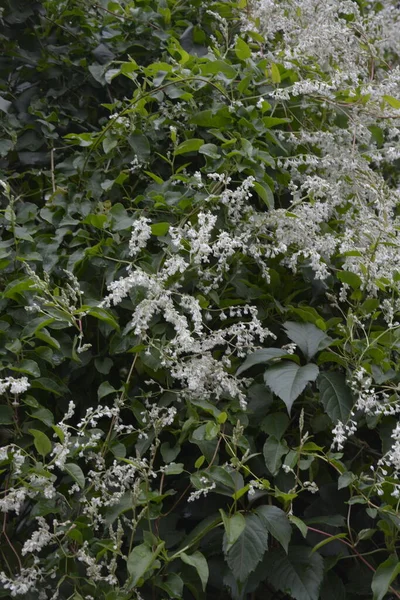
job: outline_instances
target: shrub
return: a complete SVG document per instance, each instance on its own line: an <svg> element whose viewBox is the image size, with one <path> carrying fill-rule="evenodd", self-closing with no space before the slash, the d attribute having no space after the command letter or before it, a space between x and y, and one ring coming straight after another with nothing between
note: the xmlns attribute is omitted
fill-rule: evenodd
<svg viewBox="0 0 400 600"><path fill-rule="evenodd" d="M400 11L396 4L350 0L155 1L85 3L74 0L9 3L2 12L5 55L0 66L3 137L0 142L2 180L1 307L0 447L2 528L0 597L89 600L201 598L327 600L400 598L398 558L400 442L399 413L399 179L400 72L398 50Z"/></svg>

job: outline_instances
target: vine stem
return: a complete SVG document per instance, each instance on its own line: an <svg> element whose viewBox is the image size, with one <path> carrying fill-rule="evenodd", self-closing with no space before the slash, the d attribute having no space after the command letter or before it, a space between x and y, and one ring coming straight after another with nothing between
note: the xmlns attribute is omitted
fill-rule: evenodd
<svg viewBox="0 0 400 600"><path fill-rule="evenodd" d="M360 554L353 544L343 539L338 538L338 540L346 545L351 548L351 549L355 554L369 569L375 573L376 569ZM320 534L326 537L335 537L330 534L319 529L307 526L310 530ZM390 586L389 588L391 592L395 597L400 599L400 593Z"/></svg>

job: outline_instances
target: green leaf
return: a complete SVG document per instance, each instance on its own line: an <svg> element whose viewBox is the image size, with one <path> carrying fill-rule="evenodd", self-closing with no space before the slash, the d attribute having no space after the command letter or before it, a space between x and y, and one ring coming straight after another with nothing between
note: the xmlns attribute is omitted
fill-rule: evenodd
<svg viewBox="0 0 400 600"><path fill-rule="evenodd" d="M275 63L271 63L271 76L273 83L280 83L281 81L281 77L280 72L278 67Z"/></svg>
<svg viewBox="0 0 400 600"><path fill-rule="evenodd" d="M400 100L397 99L389 95L382 95L383 99L392 107L396 109L400 109Z"/></svg>
<svg viewBox="0 0 400 600"><path fill-rule="evenodd" d="M311 553L313 553L318 550L322 547L326 545L335 540L340 539L347 538L347 533L341 533L327 537L320 542L318 543L312 548Z"/></svg>
<svg viewBox="0 0 400 600"><path fill-rule="evenodd" d="M210 531L216 527L221 524L221 516L217 513L215 513L205 518L192 529L189 534L185 537L178 550L184 549L197 543Z"/></svg>
<svg viewBox="0 0 400 600"><path fill-rule="evenodd" d="M44 328L39 331L35 331L35 337L46 343L53 348L57 350L61 349L60 348L60 345L58 341L53 337L50 335L47 329Z"/></svg>
<svg viewBox="0 0 400 600"><path fill-rule="evenodd" d="M38 364L32 360L27 359L20 362L18 366L14 367L10 365L10 369L16 372L19 372L27 374L33 377L40 377L41 373Z"/></svg>
<svg viewBox="0 0 400 600"><path fill-rule="evenodd" d="M268 552L264 560L265 570L268 579L275 589L289 594L296 600L319 600L319 591L323 578L323 558L317 553L311 555L308 549L303 546L291 546L287 555L282 549L278 548Z"/></svg>
<svg viewBox="0 0 400 600"><path fill-rule="evenodd" d="M373 600L383 600L383 599L388 591L390 585L400 573L400 564L399 560L395 554L392 554L388 559L379 565L373 577L371 587L373 594Z"/></svg>
<svg viewBox="0 0 400 600"><path fill-rule="evenodd" d="M14 421L13 416L14 413L12 408L9 406L5 405L1 405L0 408L0 425L6 425L13 424Z"/></svg>
<svg viewBox="0 0 400 600"><path fill-rule="evenodd" d="M238 59L243 61L251 57L252 53L250 48L246 42L242 39L242 38L238 37L237 38L235 46L235 53Z"/></svg>
<svg viewBox="0 0 400 600"><path fill-rule="evenodd" d="M102 146L105 153L106 154L110 153L118 144L118 138L110 135L108 135L103 139L102 144Z"/></svg>
<svg viewBox="0 0 400 600"><path fill-rule="evenodd" d="M276 348L266 348L264 349L257 350L247 356L244 362L238 369L236 373L236 376L240 375L241 373L255 365L261 364L265 364L270 361L274 359L282 358L283 356L287 356L287 351Z"/></svg>
<svg viewBox="0 0 400 600"><path fill-rule="evenodd" d="M287 428L290 422L288 416L284 413L273 413L269 414L265 417L260 425L261 430L268 435L272 436L278 440L280 440Z"/></svg>
<svg viewBox="0 0 400 600"><path fill-rule="evenodd" d="M263 117L263 122L266 127L269 128L282 124L287 123L291 121L292 120L287 118L269 117Z"/></svg>
<svg viewBox="0 0 400 600"><path fill-rule="evenodd" d="M348 271L341 271L337 273L337 278L344 283L345 283L355 290L359 289L362 283L362 281L360 277L356 274Z"/></svg>
<svg viewBox="0 0 400 600"><path fill-rule="evenodd" d="M268 548L268 533L262 520L255 514L245 515L245 528L237 540L229 550L226 557L227 562L236 580L240 582L244 582L262 559L265 552Z"/></svg>
<svg viewBox="0 0 400 600"><path fill-rule="evenodd" d="M287 335L291 341L293 341L300 348L307 360L313 358L316 353L328 347L334 340L325 334L322 330L312 323L300 323L287 321L283 325Z"/></svg>
<svg viewBox="0 0 400 600"><path fill-rule="evenodd" d="M209 143L207 144L203 144L199 149L199 153L203 154L213 159L218 159L220 156L218 152L218 148L215 144Z"/></svg>
<svg viewBox="0 0 400 600"><path fill-rule="evenodd" d="M323 372L318 376L317 384L320 394L320 400L326 412L334 423L338 421L345 423L348 419L354 403L350 388L347 386L344 374L337 372Z"/></svg>
<svg viewBox="0 0 400 600"><path fill-rule="evenodd" d="M31 415L30 416L35 419L39 420L47 426L52 427L54 423L54 417L52 412L48 409L44 407L40 406L39 407L32 411Z"/></svg>
<svg viewBox="0 0 400 600"><path fill-rule="evenodd" d="M155 223L151 225L151 234L158 237L166 235L169 229L170 225L168 222L158 222L160 223Z"/></svg>
<svg viewBox="0 0 400 600"><path fill-rule="evenodd" d="M9 283L2 294L4 298L10 298L16 300L18 299L18 294L27 291L33 291L37 290L36 285L31 278L25 278L22 280L15 280Z"/></svg>
<svg viewBox="0 0 400 600"><path fill-rule="evenodd" d="M56 395L61 396L68 393L68 389L65 385L47 377L42 377L34 380L31 384L31 388L36 388L48 391Z"/></svg>
<svg viewBox="0 0 400 600"><path fill-rule="evenodd" d="M209 576L209 570L207 562L204 556L201 552L197 551L190 555L186 554L185 552L181 552L179 556L183 562L195 568L198 574L201 581L203 591L205 591Z"/></svg>
<svg viewBox="0 0 400 600"><path fill-rule="evenodd" d="M85 484L85 478L82 470L77 464L73 463L66 463L64 466L63 470L67 472L79 486L82 490L84 488Z"/></svg>
<svg viewBox="0 0 400 600"><path fill-rule="evenodd" d="M149 141L145 135L139 134L131 134L127 139L129 144L135 152L140 162L147 162L150 156L150 145Z"/></svg>
<svg viewBox="0 0 400 600"><path fill-rule="evenodd" d="M225 554L229 550L239 537L243 531L245 527L246 522L244 516L240 513L236 513L231 516L227 516L221 508L220 511L224 526L225 532L223 545Z"/></svg>
<svg viewBox="0 0 400 600"><path fill-rule="evenodd" d="M255 512L259 515L271 535L278 540L287 553L292 532L292 530L289 519L284 511L277 507L272 505L265 505L257 508Z"/></svg>
<svg viewBox="0 0 400 600"><path fill-rule="evenodd" d="M98 394L98 399L100 400L104 397L111 394L117 393L117 390L107 381L106 381L99 385L97 396Z"/></svg>
<svg viewBox="0 0 400 600"><path fill-rule="evenodd" d="M1 96L0 97L0 111L5 112L3 113L8 113L9 109L10 108L12 104L10 101L6 100Z"/></svg>
<svg viewBox="0 0 400 600"><path fill-rule="evenodd" d="M52 445L50 440L46 434L39 430L33 429L29 429L29 433L34 436L34 444L37 451L40 454L44 457L52 451Z"/></svg>
<svg viewBox="0 0 400 600"><path fill-rule="evenodd" d="M75 141L77 143L81 146L83 147L87 147L91 146L94 142L94 136L90 133L75 134L71 133L64 136L64 139L71 140Z"/></svg>
<svg viewBox="0 0 400 600"><path fill-rule="evenodd" d="M279 365L269 368L264 375L264 380L266 384L271 390L275 394L285 402L289 415L290 414L293 403L303 391L307 384L317 378L319 371L317 365L310 363L304 366L300 366L294 363L285 362Z"/></svg>
<svg viewBox="0 0 400 600"><path fill-rule="evenodd" d="M134 587L138 582L152 566L158 555L164 546L164 541L157 546L156 551L152 551L146 544L137 545L130 553L127 560L127 569L132 579L131 586Z"/></svg>
<svg viewBox="0 0 400 600"><path fill-rule="evenodd" d="M186 140L180 144L179 144L175 150L175 155L179 155L188 153L197 152L202 145L203 147L204 141L205 140L198 138L191 138L193 139Z"/></svg>
<svg viewBox="0 0 400 600"><path fill-rule="evenodd" d="M208 401L203 399L194 399L190 401L193 405L200 408L206 412L212 415L216 418L218 418L221 413L221 412L215 405Z"/></svg>
<svg viewBox="0 0 400 600"><path fill-rule="evenodd" d="M170 573L165 581L159 580L155 580L155 585L166 592L170 598L174 598L180 600L182 600L183 596L183 589L184 583L180 576L174 573Z"/></svg>
<svg viewBox="0 0 400 600"><path fill-rule="evenodd" d="M178 463L172 462L166 466L164 470L165 475L177 475L181 474L184 470L184 464L182 463Z"/></svg>
<svg viewBox="0 0 400 600"><path fill-rule="evenodd" d="M357 476L353 473L351 471L347 471L347 472L341 474L338 479L338 490L342 489L351 485L357 478Z"/></svg>
<svg viewBox="0 0 400 600"><path fill-rule="evenodd" d="M341 578L337 575L331 570L326 573L323 582L320 593L320 600L346 600L346 591L345 586Z"/></svg>
<svg viewBox="0 0 400 600"><path fill-rule="evenodd" d="M289 515L288 519L289 517L290 522L298 528L304 538L306 538L308 532L308 528L306 524L299 518L293 515Z"/></svg>
<svg viewBox="0 0 400 600"><path fill-rule="evenodd" d="M276 475L281 467L282 462L282 458L289 450L286 441L281 442L281 441L270 435L263 447L263 453L266 465L268 469L272 475Z"/></svg>
<svg viewBox="0 0 400 600"><path fill-rule="evenodd" d="M259 196L263 201L267 207L271 210L274 208L274 195L270 187L266 184L262 184L256 181L253 185L254 189Z"/></svg>
<svg viewBox="0 0 400 600"><path fill-rule="evenodd" d="M237 72L234 67L225 61L217 59L213 61L209 61L201 65L200 67L202 74L207 75L217 74L221 73L229 79L233 79L237 76Z"/></svg>
<svg viewBox="0 0 400 600"><path fill-rule="evenodd" d="M106 323L119 332L119 325L112 313L109 311L100 307L89 307L83 306L81 309L87 311L89 315L97 319Z"/></svg>

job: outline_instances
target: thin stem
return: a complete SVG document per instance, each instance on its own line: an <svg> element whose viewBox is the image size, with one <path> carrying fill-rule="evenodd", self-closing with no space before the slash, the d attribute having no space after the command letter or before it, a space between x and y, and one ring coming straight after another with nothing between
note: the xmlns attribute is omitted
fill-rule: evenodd
<svg viewBox="0 0 400 600"><path fill-rule="evenodd" d="M342 538L338 538L338 541L343 543L349 547L356 555L369 569L375 573L376 569L366 560L362 554L360 554L353 544L347 541ZM330 534L318 529L308 526L307 526L310 530L320 534L326 537L335 537ZM389 588L391 592L395 597L400 599L400 593L390 586Z"/></svg>

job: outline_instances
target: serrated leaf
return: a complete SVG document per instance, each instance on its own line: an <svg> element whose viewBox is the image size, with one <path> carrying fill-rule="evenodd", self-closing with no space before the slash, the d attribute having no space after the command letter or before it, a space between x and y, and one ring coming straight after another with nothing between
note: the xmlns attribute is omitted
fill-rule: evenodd
<svg viewBox="0 0 400 600"><path fill-rule="evenodd" d="M264 375L264 380L266 384L271 390L275 394L285 402L289 415L294 401L296 400L303 391L308 383L316 379L319 372L317 365L310 363L304 366L300 366L294 363L289 362L285 362L267 369Z"/></svg>
<svg viewBox="0 0 400 600"><path fill-rule="evenodd" d="M320 392L320 399L325 410L333 422L341 421L343 423L347 421L354 403L350 389L347 385L344 374L337 372L323 372L318 376L317 385Z"/></svg>
<svg viewBox="0 0 400 600"><path fill-rule="evenodd" d="M82 490L85 486L85 477L82 470L77 464L73 463L66 463L64 466L63 470L66 471L79 486Z"/></svg>
<svg viewBox="0 0 400 600"><path fill-rule="evenodd" d="M287 355L287 351L276 348L266 348L258 350L247 356L243 364L237 369L236 376L237 376L253 366L259 364L265 364L271 360L281 358L286 355Z"/></svg>
<svg viewBox="0 0 400 600"><path fill-rule="evenodd" d="M324 579L321 589L320 596L320 600L346 600L346 590L342 579L331 570L326 573Z"/></svg>
<svg viewBox="0 0 400 600"><path fill-rule="evenodd" d="M373 594L373 600L383 600L388 590L390 585L400 573L400 564L399 560L395 554L392 554L388 559L379 565L373 577L371 587Z"/></svg>
<svg viewBox="0 0 400 600"><path fill-rule="evenodd" d="M308 322L304 323L291 322L289 321L284 323L284 328L288 337L300 348L307 360L313 358L316 353L328 347L334 340L325 334L322 330L312 323Z"/></svg>
<svg viewBox="0 0 400 600"><path fill-rule="evenodd" d="M37 451L40 454L44 457L52 451L52 445L50 440L46 434L39 430L33 429L29 429L29 433L34 437L34 444Z"/></svg>
<svg viewBox="0 0 400 600"><path fill-rule="evenodd" d="M189 555L184 552L183 551L180 555L181 560L185 563L195 568L198 574L202 584L203 591L205 591L209 576L209 571L208 564L205 558L202 553L197 551L190 555Z"/></svg>
<svg viewBox="0 0 400 600"><path fill-rule="evenodd" d="M289 593L295 600L319 600L319 589L321 585L323 577L323 559L319 554L315 553L311 555L307 548L303 546L294 546L289 548L287 556L281 548L274 549L267 554L264 562L268 579L271 584L277 589L285 593Z"/></svg>
<svg viewBox="0 0 400 600"><path fill-rule="evenodd" d="M291 538L292 530L289 520L285 512L276 506L271 505L259 506L255 511L261 518L269 532L274 538L278 540L286 552L288 552L289 543Z"/></svg>
<svg viewBox="0 0 400 600"><path fill-rule="evenodd" d="M245 515L245 528L237 540L230 549L226 557L227 562L236 580L244 582L262 559L265 552L268 548L268 533L265 526L258 515L255 514Z"/></svg>

